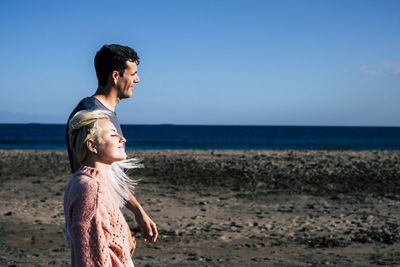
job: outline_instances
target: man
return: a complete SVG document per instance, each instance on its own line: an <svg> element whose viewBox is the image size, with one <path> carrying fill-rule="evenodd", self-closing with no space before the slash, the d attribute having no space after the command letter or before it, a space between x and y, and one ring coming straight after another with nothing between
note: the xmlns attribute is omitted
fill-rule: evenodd
<svg viewBox="0 0 400 267"><path fill-rule="evenodd" d="M98 80L98 86L97 90L93 96L82 99L75 109L73 110L68 119L66 130L66 140L71 169L75 173L80 167L69 146L69 142L68 125L71 118L80 110L94 110L99 109L106 110L111 112L110 120L115 126L119 134L123 136L121 128L116 116L115 109L116 105L123 99L131 97L134 89L134 85L140 81L137 70L139 62L139 58L135 50L129 47L115 44L110 45L104 45L97 53L95 57L95 67ZM127 208L134 213L137 222L142 232L144 241L147 242L155 242L158 235L156 225L150 218L136 199L131 192L128 192L129 198L126 204Z"/></svg>

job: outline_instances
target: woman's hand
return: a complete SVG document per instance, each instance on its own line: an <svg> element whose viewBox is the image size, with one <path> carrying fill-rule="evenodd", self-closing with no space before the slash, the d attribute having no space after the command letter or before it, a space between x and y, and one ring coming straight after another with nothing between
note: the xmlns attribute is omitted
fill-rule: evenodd
<svg viewBox="0 0 400 267"><path fill-rule="evenodd" d="M136 199L129 190L127 192L129 197L129 201L126 202L126 206L128 209L134 213L136 221L141 231L143 238L144 242L156 242L158 235L158 233L156 225L150 218Z"/></svg>
<svg viewBox="0 0 400 267"><path fill-rule="evenodd" d="M130 239L129 237L130 249L131 257L132 257L136 248L136 239L134 235L133 237L130 233L129 235Z"/></svg>
<svg viewBox="0 0 400 267"><path fill-rule="evenodd" d="M136 215L135 218L141 230L143 237L143 241L146 242L156 242L158 235L158 233L156 225L144 211L141 212L140 215Z"/></svg>

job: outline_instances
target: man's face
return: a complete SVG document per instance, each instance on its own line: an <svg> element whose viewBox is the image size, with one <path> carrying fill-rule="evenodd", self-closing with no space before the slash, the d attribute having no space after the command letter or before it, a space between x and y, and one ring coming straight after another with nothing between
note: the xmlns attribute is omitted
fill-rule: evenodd
<svg viewBox="0 0 400 267"><path fill-rule="evenodd" d="M127 66L124 72L122 77L119 77L116 85L118 92L118 97L121 99L127 98L131 97L133 92L135 83L141 82L140 81L137 71L137 66L136 62L126 61L126 66Z"/></svg>

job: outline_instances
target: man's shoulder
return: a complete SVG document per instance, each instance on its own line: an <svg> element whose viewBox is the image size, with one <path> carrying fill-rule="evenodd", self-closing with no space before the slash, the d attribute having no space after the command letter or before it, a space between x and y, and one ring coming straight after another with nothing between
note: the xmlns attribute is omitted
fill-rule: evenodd
<svg viewBox="0 0 400 267"><path fill-rule="evenodd" d="M91 110L98 109L96 102L96 99L93 97L85 97L79 102L75 109L74 108L75 113L82 110Z"/></svg>
<svg viewBox="0 0 400 267"><path fill-rule="evenodd" d="M86 97L81 100L76 107L73 112L74 113L76 113L82 110L90 110L88 111L95 110L105 110L109 111L109 109L100 101L96 98L92 96L93 97Z"/></svg>
<svg viewBox="0 0 400 267"><path fill-rule="evenodd" d="M86 97L81 100L71 113L68 119L68 121L78 112L84 110L94 110L99 109L99 105L97 103L96 99L93 97Z"/></svg>

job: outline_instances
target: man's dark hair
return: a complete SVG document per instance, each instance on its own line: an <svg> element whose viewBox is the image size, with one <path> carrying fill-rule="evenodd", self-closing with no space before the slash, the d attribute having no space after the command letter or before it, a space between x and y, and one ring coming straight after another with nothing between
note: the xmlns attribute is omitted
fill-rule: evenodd
<svg viewBox="0 0 400 267"><path fill-rule="evenodd" d="M135 50L129 47L116 44L109 45L105 45L97 52L94 60L96 73L98 79L99 85L104 86L106 85L109 74L115 70L118 71L120 76L122 77L125 69L126 69L126 61L135 62L138 66L139 62L139 58Z"/></svg>

